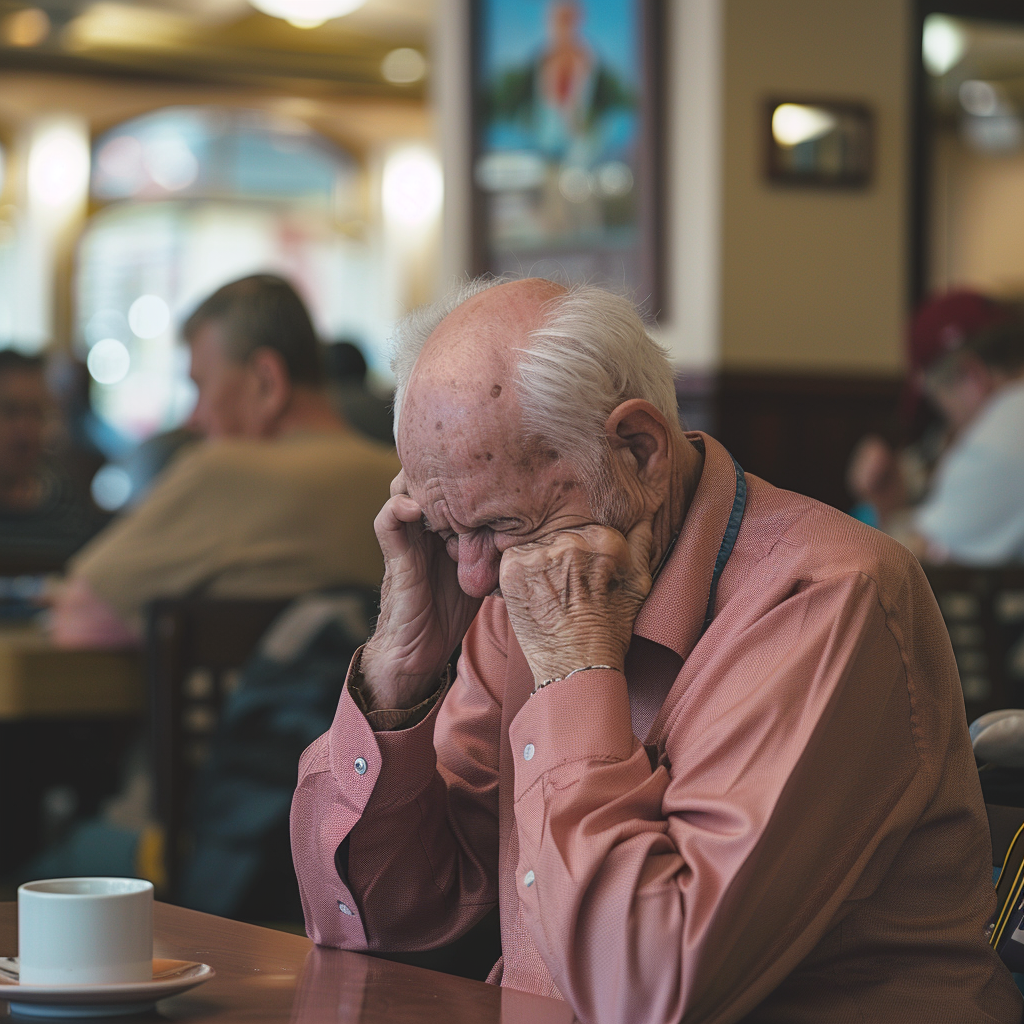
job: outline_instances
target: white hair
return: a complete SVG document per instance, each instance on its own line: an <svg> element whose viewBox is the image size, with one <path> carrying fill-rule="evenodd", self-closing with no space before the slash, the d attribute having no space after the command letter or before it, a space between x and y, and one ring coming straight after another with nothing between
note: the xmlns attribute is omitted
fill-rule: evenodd
<svg viewBox="0 0 1024 1024"><path fill-rule="evenodd" d="M530 334L531 345L523 350L515 377L527 433L547 442L585 474L598 471L606 462L609 451L604 429L607 418L618 405L633 398L647 400L680 431L673 369L664 349L651 338L634 304L627 298L593 286L577 285L545 304L543 325Z"/></svg>
<svg viewBox="0 0 1024 1024"><path fill-rule="evenodd" d="M521 356L513 376L527 437L555 450L577 468L586 480L606 467L609 450L604 428L608 415L621 403L634 398L649 401L680 432L673 370L665 350L651 338L636 307L629 299L594 286L576 285L544 303L542 326L529 333L530 344L518 350ZM399 323L393 343L391 365L396 378L395 417L396 435L403 400L415 363L429 336L449 313L472 297L509 279L478 279L464 283L439 302L409 314Z"/></svg>

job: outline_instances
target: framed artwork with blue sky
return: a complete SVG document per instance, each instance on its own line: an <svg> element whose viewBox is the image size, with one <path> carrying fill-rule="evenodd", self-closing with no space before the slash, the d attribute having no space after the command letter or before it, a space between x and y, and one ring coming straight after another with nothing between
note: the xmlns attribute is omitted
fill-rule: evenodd
<svg viewBox="0 0 1024 1024"><path fill-rule="evenodd" d="M658 251L660 65L658 49L661 0L473 0L473 158L475 259L477 272L528 274L592 282L629 294L655 313L659 312Z"/></svg>

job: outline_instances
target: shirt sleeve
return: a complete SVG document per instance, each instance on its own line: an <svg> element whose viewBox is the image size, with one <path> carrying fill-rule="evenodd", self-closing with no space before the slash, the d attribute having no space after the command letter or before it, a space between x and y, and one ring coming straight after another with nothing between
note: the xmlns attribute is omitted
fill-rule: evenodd
<svg viewBox="0 0 1024 1024"><path fill-rule="evenodd" d="M144 501L110 526L85 547L70 563L70 575L86 579L98 595L138 632L143 632L142 608L156 596L185 594L204 583L218 561L229 524L211 522L223 504L217 499L226 485L222 473L218 472L216 454L203 444L194 451L183 454L164 474Z"/></svg>
<svg viewBox="0 0 1024 1024"><path fill-rule="evenodd" d="M353 699L350 672L332 728L303 754L292 809L292 848L308 932L317 943L349 949L398 951L431 949L453 942L497 904L498 812L498 761L501 706L481 680L503 677L507 629L485 604L466 637L455 683L416 725L375 732ZM335 853L345 850L344 869L339 871Z"/></svg>
<svg viewBox="0 0 1024 1024"><path fill-rule="evenodd" d="M674 714L687 717L685 745L675 744L675 726L656 765L632 733L626 679L615 671L583 672L533 695L510 726L515 768L515 815L521 847L516 882L526 923L556 985L583 1023L604 1020L659 1022L738 1020L755 1007L812 951L855 885L871 886L922 812L922 797L910 786L920 763L911 735L907 674L872 581L856 576L807 586L753 626L749 643L722 645L698 673L719 683L718 692L746 694L730 706L714 706L715 687L695 678L690 688L708 699L682 700Z"/></svg>

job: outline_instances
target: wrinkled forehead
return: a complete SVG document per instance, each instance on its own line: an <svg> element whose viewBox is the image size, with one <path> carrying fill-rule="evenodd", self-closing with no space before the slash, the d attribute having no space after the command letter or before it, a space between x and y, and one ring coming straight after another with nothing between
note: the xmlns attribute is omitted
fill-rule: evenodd
<svg viewBox="0 0 1024 1024"><path fill-rule="evenodd" d="M399 455L410 483L417 484L436 476L463 476L478 468L493 468L517 465L522 459L524 449L518 404L504 399L505 387L496 383L492 385L494 396L481 401L476 391L464 392L444 387L423 387L411 392L402 412L397 439Z"/></svg>
<svg viewBox="0 0 1024 1024"><path fill-rule="evenodd" d="M512 465L522 460L524 429L515 373L523 351L532 347L531 332L542 324L544 303L560 290L549 282L528 280L501 285L474 296L450 313L427 339L410 377L400 412L397 447L409 474L421 475L420 464L447 466L450 471L466 470L475 464L502 461Z"/></svg>

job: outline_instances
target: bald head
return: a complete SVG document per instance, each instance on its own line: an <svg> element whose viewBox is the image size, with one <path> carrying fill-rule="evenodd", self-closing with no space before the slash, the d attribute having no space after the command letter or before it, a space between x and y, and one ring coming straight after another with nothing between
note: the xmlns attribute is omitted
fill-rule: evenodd
<svg viewBox="0 0 1024 1024"><path fill-rule="evenodd" d="M501 429L519 429L520 417L513 379L522 350L529 348L531 333L543 325L545 304L566 292L561 286L540 278L499 284L473 296L445 317L427 339L409 379L406 398L410 417L413 407L422 408L424 402L444 413L446 424L461 423L469 427L468 419L501 420Z"/></svg>

